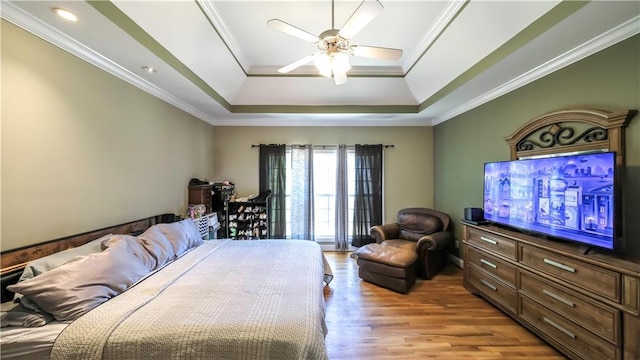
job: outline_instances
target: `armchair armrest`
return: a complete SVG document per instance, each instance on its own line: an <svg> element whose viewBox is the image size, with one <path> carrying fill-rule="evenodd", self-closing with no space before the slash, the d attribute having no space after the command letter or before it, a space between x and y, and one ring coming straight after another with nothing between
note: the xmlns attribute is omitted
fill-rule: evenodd
<svg viewBox="0 0 640 360"><path fill-rule="evenodd" d="M432 251L443 250L450 246L453 242L453 236L451 232L447 231L443 231L434 233L421 237L418 241L417 245L417 249L421 252L423 247L428 251Z"/></svg>
<svg viewBox="0 0 640 360"><path fill-rule="evenodd" d="M377 243L381 243L388 239L397 239L399 236L399 231L400 229L398 223L391 223L382 225L374 226L370 228L370 236L375 239Z"/></svg>

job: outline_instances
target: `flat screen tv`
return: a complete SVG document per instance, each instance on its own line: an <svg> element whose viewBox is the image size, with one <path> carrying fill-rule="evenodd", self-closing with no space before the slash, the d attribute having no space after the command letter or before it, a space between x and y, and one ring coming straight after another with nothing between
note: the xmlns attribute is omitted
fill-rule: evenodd
<svg viewBox="0 0 640 360"><path fill-rule="evenodd" d="M616 199L615 152L605 152L499 162L485 163L484 170L484 216L487 221L535 233L605 249L614 250L616 222Z"/></svg>

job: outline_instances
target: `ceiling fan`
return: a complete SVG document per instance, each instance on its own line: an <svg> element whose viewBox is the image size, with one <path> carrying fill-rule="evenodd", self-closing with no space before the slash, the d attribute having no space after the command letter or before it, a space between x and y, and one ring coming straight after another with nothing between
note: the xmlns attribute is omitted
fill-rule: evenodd
<svg viewBox="0 0 640 360"><path fill-rule="evenodd" d="M287 73L314 60L321 75L329 77L333 74L336 85L347 83L347 72L351 67L349 63L349 56L358 56L377 59L390 60L397 60L402 56L403 50L397 49L371 46L351 45L350 40L383 10L382 4L377 0L363 0L341 29L335 29L334 22L334 0L332 0L332 28L323 32L318 36L312 34L278 19L267 20L267 26L315 44L319 51L278 69L278 73Z"/></svg>

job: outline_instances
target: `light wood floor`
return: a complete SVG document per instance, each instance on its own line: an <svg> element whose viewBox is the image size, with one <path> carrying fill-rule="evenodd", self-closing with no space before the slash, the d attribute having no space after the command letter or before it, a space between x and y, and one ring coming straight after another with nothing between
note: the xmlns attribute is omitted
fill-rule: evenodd
<svg viewBox="0 0 640 360"><path fill-rule="evenodd" d="M423 359L428 358L451 359L513 359L560 360L565 358L537 337L482 299L466 291L462 285L462 271L452 264L431 281L418 280L411 292L406 295L399 294L362 281L357 274L357 265L355 259L350 258L348 253L324 252L336 277L325 290L327 333L326 343L330 360L349 359Z"/></svg>

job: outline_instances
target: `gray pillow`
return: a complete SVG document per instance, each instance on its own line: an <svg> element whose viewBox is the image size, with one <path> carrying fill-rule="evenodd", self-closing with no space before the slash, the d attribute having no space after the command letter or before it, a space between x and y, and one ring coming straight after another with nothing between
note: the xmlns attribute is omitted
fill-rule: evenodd
<svg viewBox="0 0 640 360"><path fill-rule="evenodd" d="M0 314L0 327L9 327L7 326L16 327L39 327L45 325L53 320L53 315L43 313L39 313L24 307L22 304L19 304L9 311L2 311Z"/></svg>
<svg viewBox="0 0 640 360"><path fill-rule="evenodd" d="M175 251L170 241L161 230L157 224L148 229L138 237L139 242L154 259L156 264L154 270L163 266L168 263L172 262L176 257Z"/></svg>
<svg viewBox="0 0 640 360"><path fill-rule="evenodd" d="M77 256L86 255L102 251L101 246L102 241L111 236L111 233L102 237L77 247L72 248L40 258L28 263L23 271L22 275L18 281L23 281L29 279L58 267L68 262Z"/></svg>
<svg viewBox="0 0 640 360"><path fill-rule="evenodd" d="M66 263L79 256L87 255L93 253L102 252L101 242L113 234L109 234L89 242L83 245L65 250L40 258L28 263L23 271L18 281L21 282L32 278L54 269ZM14 295L14 301L19 301L28 309L37 312L43 312L34 303L27 299L22 299L23 295L17 292Z"/></svg>
<svg viewBox="0 0 640 360"><path fill-rule="evenodd" d="M178 222L158 224L154 226L159 228L169 241L175 251L176 257L180 257L182 255L188 250L203 243L198 230L193 220L191 219L186 219Z"/></svg>
<svg viewBox="0 0 640 360"><path fill-rule="evenodd" d="M124 238L101 252L79 257L57 268L35 277L7 287L10 291L19 292L32 301L40 308L61 321L74 320L104 302L124 291L137 281L149 273L149 269L145 265L142 259L135 255L139 245L135 238Z"/></svg>
<svg viewBox="0 0 640 360"><path fill-rule="evenodd" d="M156 269L157 265L157 261L142 245L138 238L130 235L113 235L108 238L102 241L101 245L103 250L105 250L116 245L121 242L124 241L128 242L127 246L129 246L130 250L134 256L140 259L145 266L149 271Z"/></svg>
<svg viewBox="0 0 640 360"><path fill-rule="evenodd" d="M204 243L203 239L197 224L191 219L186 219L181 221L188 235L189 241L188 248L196 247Z"/></svg>

